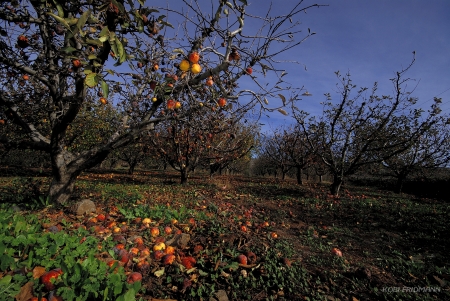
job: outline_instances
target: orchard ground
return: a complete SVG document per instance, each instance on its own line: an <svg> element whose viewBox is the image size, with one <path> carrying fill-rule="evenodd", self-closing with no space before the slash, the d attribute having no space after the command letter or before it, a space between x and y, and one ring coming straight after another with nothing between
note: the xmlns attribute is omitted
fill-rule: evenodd
<svg viewBox="0 0 450 301"><path fill-rule="evenodd" d="M300 186L290 179L284 180L238 176L218 176L210 180L207 175L197 174L191 177L187 185L178 185L178 173L156 171L138 171L133 175L117 172L85 173L78 179L74 197L78 200L88 198L96 203L98 211L91 216L77 217L67 208L49 206L43 198L17 205L23 210L12 213L11 204L34 193L44 192L48 184L47 178L30 174L26 177L7 176L0 178L2 228L6 229L23 216L38 224L34 229L43 233L64 233L69 236L86 235L98 244L95 259L101 262L120 261L116 246L121 242L128 251L135 246L135 237L141 237L150 254L144 260L150 265L145 269L139 269L140 257L118 265L124 280L128 274L138 271L143 275L141 286L135 288L136 300L207 300L223 289L231 300L450 300L449 220L450 214L450 202L444 200L397 194L364 186L345 185L339 198L328 196L328 184L310 183ZM31 250L41 248L38 244L17 247L17 251L7 251L15 244L2 243L2 252L15 260L1 265L0 277L0 289L12 295L22 291L28 281L34 281L34 294L43 287L33 277L35 266L44 266L47 270L58 268L57 260L50 264L46 256L56 258L64 246L60 245L51 252L38 256L35 250L33 264L27 255ZM186 244L177 248L175 261L169 265L155 258L154 244L163 239L167 244L177 232L191 235ZM57 293L63 293L71 283L63 274L65 280L57 283ZM189 257L195 258L194 268L185 267L183 259ZM149 228L158 227L162 234L152 238ZM247 256L248 264L238 264L237 257L242 254ZM1 286L7 274L12 276L9 286ZM151 225L142 224L143 218L151 218ZM87 259L79 254L74 261L82 262ZM100 214L105 214L107 220L93 219ZM116 227L107 228L109 222L116 222ZM169 235L163 231L166 227L173 229ZM8 232L12 236L20 234L17 230ZM49 295L43 290L42 296Z"/></svg>

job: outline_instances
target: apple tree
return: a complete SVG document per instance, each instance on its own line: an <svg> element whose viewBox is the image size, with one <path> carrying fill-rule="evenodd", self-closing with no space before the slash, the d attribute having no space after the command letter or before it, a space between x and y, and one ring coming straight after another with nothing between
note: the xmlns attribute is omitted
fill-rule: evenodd
<svg viewBox="0 0 450 301"><path fill-rule="evenodd" d="M163 121L186 117L206 109L223 98L230 106L230 114L253 110L277 111L296 99L295 88L285 81L283 62L288 51L298 46L315 33L308 31L302 32L298 16L311 8L321 6L316 4L304 5L301 0L281 15L272 13L269 5L267 14L254 14L248 2L243 0L201 2L197 1L178 1L175 9L147 5L159 5L152 2L125 0L63 1L59 0L25 1L12 0L0 2L0 113L1 127L0 142L5 148L34 149L46 152L50 157L53 177L49 190L49 197L55 202L66 203L70 198L79 173L102 162L112 151L133 143ZM121 115L113 122L111 131L101 142L81 151L72 151L67 145L68 130L86 105L110 103ZM182 117L169 109L174 102L180 102L185 109ZM263 76L268 74L277 78L266 84ZM17 133L13 137L6 135L11 129ZM276 98L284 103L280 103L270 100ZM290 90L291 95L286 97L286 90Z"/></svg>
<svg viewBox="0 0 450 301"><path fill-rule="evenodd" d="M352 82L350 74L342 75L336 71L339 82L337 87L340 100L336 104L325 102L322 116L309 118L306 112L293 108L294 114L298 124L302 128L311 150L324 162L333 178L330 190L332 194L337 196L345 177L354 173L364 166L385 161L403 153L412 147L418 140L431 126L437 122L440 111L438 104L434 104L426 117L421 110L411 108L418 100L412 97L407 85L412 80L405 77L405 73L413 66L414 58L410 65L395 74L391 80L393 84L394 95L377 95L377 82L370 90L366 88L359 88ZM331 94L327 94L327 99L331 98Z"/></svg>
<svg viewBox="0 0 450 301"><path fill-rule="evenodd" d="M382 166L388 171L390 175L396 178L396 183L395 190L398 194L402 192L403 185L408 176L414 173L418 173L428 169L433 169L439 167L445 167L450 161L450 119L446 116L440 116L435 118L434 122L414 140L406 150L391 157L381 161ZM397 133L397 140L402 139L407 139L416 126L412 124L413 120L409 120L409 126L401 128L390 128L389 130ZM434 101L433 109L438 109L437 105L443 101L439 98L435 98Z"/></svg>

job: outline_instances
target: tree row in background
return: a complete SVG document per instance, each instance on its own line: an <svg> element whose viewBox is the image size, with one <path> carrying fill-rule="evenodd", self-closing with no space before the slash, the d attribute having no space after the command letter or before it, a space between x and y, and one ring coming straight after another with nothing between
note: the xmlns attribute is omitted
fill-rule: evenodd
<svg viewBox="0 0 450 301"><path fill-rule="evenodd" d="M407 176L413 172L426 168L445 167L450 161L450 120L447 115L442 115L440 107L441 99L436 98L427 112L414 107L418 100L412 97L407 85L411 80L404 75L414 62L406 68L396 73L392 80L395 95L377 95L377 82L371 89L359 88L352 82L350 74L343 75L336 73L339 82L336 89L340 99L334 104L330 101L323 103L323 115L310 117L308 113L293 106L293 112L296 122L294 127L287 129L279 129L264 139L259 157L280 170L282 177L293 168L297 170L296 175L298 183L301 184L301 170L309 166L315 168L319 174L326 172L332 176L330 193L337 196L345 178L371 166L380 166L397 179L396 189L399 193ZM331 99L331 94L326 94L327 101Z"/></svg>

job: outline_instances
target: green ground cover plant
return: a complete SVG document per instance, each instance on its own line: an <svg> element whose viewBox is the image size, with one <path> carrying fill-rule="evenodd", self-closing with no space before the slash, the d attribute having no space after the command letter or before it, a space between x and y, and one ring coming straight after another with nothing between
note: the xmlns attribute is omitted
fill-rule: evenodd
<svg viewBox="0 0 450 301"><path fill-rule="evenodd" d="M45 178L31 177L0 177L1 200L0 211L0 300L29 300L33 297L42 297L48 300L208 300L222 290L232 300L449 300L450 263L448 257L448 219L450 215L450 204L444 200L419 198L412 195L399 195L367 187L345 186L341 197L333 197L327 194L326 186L315 184L297 185L289 180L281 181L266 178L220 177L207 181L201 176L191 178L189 185L173 184L177 175L169 172L136 172L133 176L117 173L85 173L77 184L75 194L77 199L89 198L96 203L98 211L88 216L76 216L69 208L47 203L42 193L48 184ZM50 271L58 274L48 283L42 280ZM22 191L15 199L13 190Z"/></svg>

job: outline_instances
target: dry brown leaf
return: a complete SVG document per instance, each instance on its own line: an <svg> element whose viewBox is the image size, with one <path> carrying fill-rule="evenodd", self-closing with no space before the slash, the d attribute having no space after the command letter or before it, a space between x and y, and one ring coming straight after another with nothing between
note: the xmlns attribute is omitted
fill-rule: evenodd
<svg viewBox="0 0 450 301"><path fill-rule="evenodd" d="M17 301L26 301L34 297L33 292L33 287L34 283L33 282L29 282L22 286L19 292L15 297Z"/></svg>
<svg viewBox="0 0 450 301"><path fill-rule="evenodd" d="M34 279L38 279L41 276L46 272L46 269L43 267L38 266L33 269L33 277Z"/></svg>

